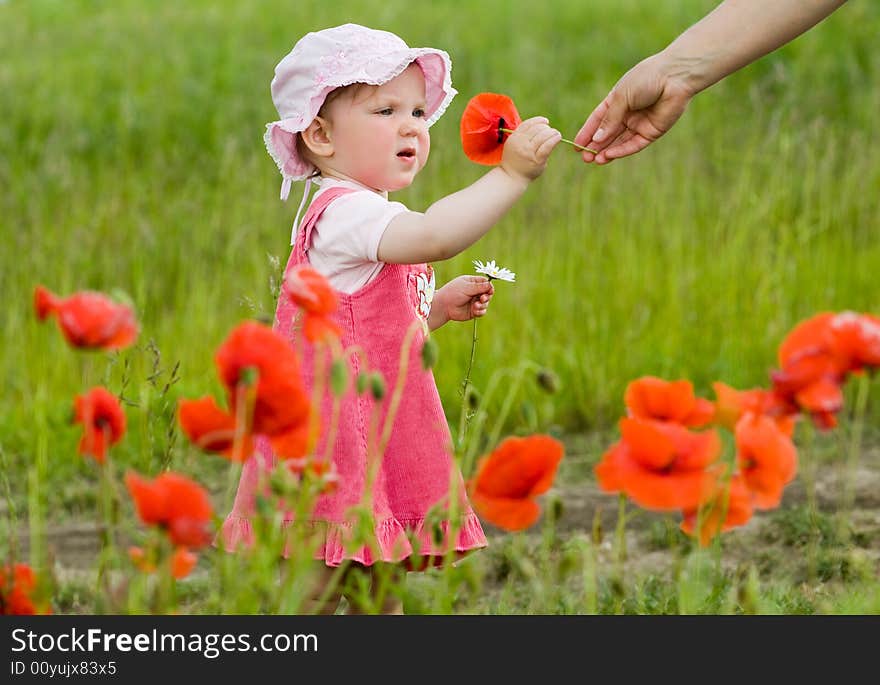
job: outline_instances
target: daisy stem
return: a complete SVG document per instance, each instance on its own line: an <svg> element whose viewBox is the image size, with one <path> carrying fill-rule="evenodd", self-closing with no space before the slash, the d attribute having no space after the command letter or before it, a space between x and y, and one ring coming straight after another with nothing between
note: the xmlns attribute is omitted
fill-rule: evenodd
<svg viewBox="0 0 880 685"><path fill-rule="evenodd" d="M462 407L461 420L459 426L459 445L462 445L465 437L470 419L468 387L470 382L470 376L475 356L475 348L477 340L477 320L476 316L473 320L472 344L470 358L465 377L462 384Z"/></svg>
<svg viewBox="0 0 880 685"><path fill-rule="evenodd" d="M598 154L598 151L580 145L569 139L561 138L561 141L567 143L571 145L575 148L582 151L587 151L593 154ZM501 128L497 129L504 133L510 134L513 133L513 130L505 128Z"/></svg>

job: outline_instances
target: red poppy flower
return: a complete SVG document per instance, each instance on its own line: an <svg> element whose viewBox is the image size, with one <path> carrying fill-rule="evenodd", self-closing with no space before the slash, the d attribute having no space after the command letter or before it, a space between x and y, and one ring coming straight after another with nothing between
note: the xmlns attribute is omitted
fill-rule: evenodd
<svg viewBox="0 0 880 685"><path fill-rule="evenodd" d="M775 394L794 410L799 409L810 415L816 425L824 430L836 425L836 413L843 407L843 396L840 384L843 379L835 360L827 349L818 347L801 350L787 358L782 369L770 372Z"/></svg>
<svg viewBox="0 0 880 685"><path fill-rule="evenodd" d="M270 437L272 448L277 457L282 460L291 460L301 458L307 453L309 433L309 425L308 418L298 426L286 432Z"/></svg>
<svg viewBox="0 0 880 685"><path fill-rule="evenodd" d="M309 409L309 399L301 379L298 360L292 347L283 337L271 329L255 322L249 321L241 324L234 329L216 352L215 358L220 378L227 389L231 411L234 415L240 401L247 401L251 407L252 432L272 436L292 430L308 419ZM256 387L250 384L249 376L256 376Z"/></svg>
<svg viewBox="0 0 880 685"><path fill-rule="evenodd" d="M755 414L745 414L736 425L735 434L737 449L737 462L745 484L752 495L755 507L759 509L768 509L776 507L780 504L784 487L795 477L797 466L797 451L789 436L785 435L771 418Z"/></svg>
<svg viewBox="0 0 880 685"><path fill-rule="evenodd" d="M115 302L102 293L87 291L76 293L67 298L59 298L43 286L36 286L34 293L34 304L37 315L41 321L52 315L57 317L58 324L69 344L78 348L113 350L124 348L130 345L136 340L139 330L134 314L130 307Z"/></svg>
<svg viewBox="0 0 880 685"><path fill-rule="evenodd" d="M790 438L793 434L796 416L792 409L773 392L768 390L757 388L741 391L719 381L712 384L716 397L713 422L733 432L737 423L744 413L764 414L771 417L782 432Z"/></svg>
<svg viewBox="0 0 880 685"><path fill-rule="evenodd" d="M35 572L27 564L19 563L13 566L7 565L0 568L0 615L24 615L47 614L52 612L46 604L37 601L34 596L38 584Z"/></svg>
<svg viewBox="0 0 880 685"><path fill-rule="evenodd" d="M104 462L108 447L119 442L126 432L126 416L117 398L105 388L98 386L90 390L84 395L75 396L74 405L74 423L83 423L84 431L78 447L79 454L90 454L99 464Z"/></svg>
<svg viewBox="0 0 880 685"><path fill-rule="evenodd" d="M208 526L213 515L213 510L207 493L201 486L182 475L172 472L165 472L152 481L143 478L134 471L129 471L125 477L125 483L134 501L140 518L146 525L157 525L164 529L174 544L197 548L208 544L211 538Z"/></svg>
<svg viewBox="0 0 880 685"><path fill-rule="evenodd" d="M185 546L178 546L171 558L171 572L174 578L179 579L187 577L195 567L198 560L198 556L190 551Z"/></svg>
<svg viewBox="0 0 880 685"><path fill-rule="evenodd" d="M632 417L673 422L688 426L702 426L707 424L713 419L714 407L710 401L695 396L691 382L686 380L668 381L650 376L646 376L629 383L625 391L625 403Z"/></svg>
<svg viewBox="0 0 880 685"><path fill-rule="evenodd" d="M726 486L722 487L704 508L700 514L698 509L693 509L683 512L684 517L680 525L682 531L691 536L698 535L701 546L708 546L712 539L719 533L744 524L750 520L753 512L749 492L743 479L739 474L735 474ZM699 524L699 533L695 532Z"/></svg>
<svg viewBox="0 0 880 685"><path fill-rule="evenodd" d="M237 437L235 418L217 405L213 397L206 396L197 400L178 400L178 421L191 442L206 451L218 453L233 461L243 462L253 453L254 447L252 436L243 428Z"/></svg>
<svg viewBox="0 0 880 685"><path fill-rule="evenodd" d="M463 149L468 158L477 163L487 165L497 165L501 160L503 152L503 144L508 136L502 129L515 130L522 121L513 102L508 96L495 93L480 93L469 101L463 113L460 124L460 132Z"/></svg>
<svg viewBox="0 0 880 685"><path fill-rule="evenodd" d="M717 431L691 432L680 424L633 418L625 418L620 421L622 439L604 454L602 460L594 469L600 487L607 492L623 492L641 506L658 510L672 510L696 508L710 496L716 484L717 474L708 467L719 458L722 446Z"/></svg>
<svg viewBox="0 0 880 685"><path fill-rule="evenodd" d="M549 490L564 452L562 443L549 436L540 434L522 438L512 437L503 440L490 455L481 460L474 478L467 483L473 506L481 516L494 525L509 531L523 530L534 524L540 516L540 508L533 498Z"/></svg>
<svg viewBox="0 0 880 685"><path fill-rule="evenodd" d="M338 297L328 280L314 269L307 266L299 266L290 270L285 276L283 290L294 304L304 310L303 333L310 342L317 342L328 336L339 338L343 330L330 316L338 307Z"/></svg>
<svg viewBox="0 0 880 685"><path fill-rule="evenodd" d="M880 318L870 315L861 315L851 312L843 312L834 316L829 323L831 352L837 361L839 368L848 373L857 373L866 368L880 368Z"/></svg>
<svg viewBox="0 0 880 685"><path fill-rule="evenodd" d="M778 349L778 358L780 366L784 367L796 357L800 357L807 351L827 350L830 342L831 322L836 315L832 312L823 312L800 322L786 335Z"/></svg>
<svg viewBox="0 0 880 685"><path fill-rule="evenodd" d="M147 551L138 546L130 546L128 549L129 558L137 569L144 573L152 573L156 571L156 565L152 558L148 555Z"/></svg>

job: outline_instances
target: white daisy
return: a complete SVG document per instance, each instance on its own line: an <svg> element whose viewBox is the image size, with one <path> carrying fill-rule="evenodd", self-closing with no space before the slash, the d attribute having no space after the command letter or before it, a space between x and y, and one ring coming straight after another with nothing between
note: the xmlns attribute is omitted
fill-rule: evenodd
<svg viewBox="0 0 880 685"><path fill-rule="evenodd" d="M515 273L505 268L496 265L494 259L485 263L478 260L473 260L476 272L488 276L490 280L495 279L510 282L515 282Z"/></svg>

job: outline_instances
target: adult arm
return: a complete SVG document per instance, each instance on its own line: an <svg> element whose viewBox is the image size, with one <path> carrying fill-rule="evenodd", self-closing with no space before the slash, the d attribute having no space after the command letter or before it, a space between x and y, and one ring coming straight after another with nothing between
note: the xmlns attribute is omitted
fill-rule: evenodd
<svg viewBox="0 0 880 685"><path fill-rule="evenodd" d="M767 54L805 32L844 4L846 0L725 0L706 16L683 33L664 50L640 62L626 73L590 115L575 138L575 143L588 146L599 154L583 151L583 161L602 164L640 151L666 133L680 117L693 96L735 71Z"/></svg>

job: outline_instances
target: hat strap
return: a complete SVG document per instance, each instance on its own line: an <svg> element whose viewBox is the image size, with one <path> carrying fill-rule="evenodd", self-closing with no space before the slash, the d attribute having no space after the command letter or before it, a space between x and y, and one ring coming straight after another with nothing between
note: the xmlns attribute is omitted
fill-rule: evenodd
<svg viewBox="0 0 880 685"><path fill-rule="evenodd" d="M282 184L280 194L280 199L285 202L288 198L288 197L291 186L292 180L290 177L284 176Z"/></svg>
<svg viewBox="0 0 880 685"><path fill-rule="evenodd" d="M306 179L303 196L296 214L294 222L292 227L290 244L293 245L295 242L297 232L299 226L300 216L308 198L312 182L311 176ZM286 177L284 183L286 183L289 191L290 179ZM282 187L282 194L284 197L284 190Z"/></svg>

